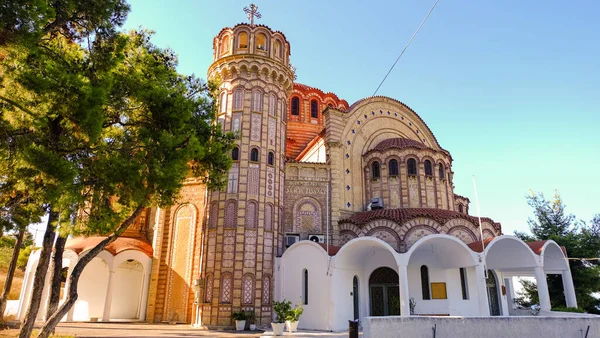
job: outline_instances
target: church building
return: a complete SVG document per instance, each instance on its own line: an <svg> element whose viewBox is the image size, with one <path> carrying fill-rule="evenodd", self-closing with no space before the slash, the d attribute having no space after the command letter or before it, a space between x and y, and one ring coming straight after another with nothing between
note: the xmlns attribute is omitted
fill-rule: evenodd
<svg viewBox="0 0 600 338"><path fill-rule="evenodd" d="M349 320L370 316L407 315L496 316L522 315L514 304L513 276L536 277L542 312L550 311L546 274L562 274L567 306L577 306L566 253L553 241L526 243L515 237L502 234L501 225L489 218L470 216L470 199L454 193L452 157L419 115L407 105L392 97L367 97L351 104L314 86L297 83L290 62L291 46L284 33L251 22L220 30L212 45L214 61L208 69L208 79L220 81L217 122L225 132L234 132L238 137L231 155L233 162L225 189L211 192L198 180L187 179L178 203L168 208L149 208L123 236L105 249L84 271L79 284L79 300L65 320L101 321L124 320L186 323L213 328L232 326L231 312L242 310L254 311L258 326L268 326L274 316L272 302L285 299L304 306L299 328L330 330L346 330ZM65 270L67 275L79 257L102 238L70 238L65 251ZM31 255L21 295L29 295L38 254ZM25 314L28 297L22 297L18 317Z"/></svg>

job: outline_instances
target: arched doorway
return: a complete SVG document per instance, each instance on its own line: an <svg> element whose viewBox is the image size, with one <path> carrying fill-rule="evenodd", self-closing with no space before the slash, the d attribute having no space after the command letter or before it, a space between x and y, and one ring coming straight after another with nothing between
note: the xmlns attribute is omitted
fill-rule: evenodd
<svg viewBox="0 0 600 338"><path fill-rule="evenodd" d="M389 267L380 267L373 271L369 279L370 302L371 316L385 316L400 315L399 279L398 273Z"/></svg>
<svg viewBox="0 0 600 338"><path fill-rule="evenodd" d="M499 316L501 315L500 311L500 307L498 291L497 278L492 270L488 270L488 276L486 282L489 304L490 316Z"/></svg>
<svg viewBox="0 0 600 338"><path fill-rule="evenodd" d="M143 267L141 263L133 259L129 259L119 264L114 273L114 283L115 287L113 289L111 309L110 315L111 319L138 319L139 315L142 292L143 278Z"/></svg>
<svg viewBox="0 0 600 338"><path fill-rule="evenodd" d="M359 292L358 277L354 275L353 280L353 305L354 315L353 319L359 319Z"/></svg>
<svg viewBox="0 0 600 338"><path fill-rule="evenodd" d="M87 321L93 318L102 319L108 286L109 274L109 265L104 259L97 257L92 259L84 269L80 277L78 284L78 299L75 305L74 315L73 319L76 321Z"/></svg>

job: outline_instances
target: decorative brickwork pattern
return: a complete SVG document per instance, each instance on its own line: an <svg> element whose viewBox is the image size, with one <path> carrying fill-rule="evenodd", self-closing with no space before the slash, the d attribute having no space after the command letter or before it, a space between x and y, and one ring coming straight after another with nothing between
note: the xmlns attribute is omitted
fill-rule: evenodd
<svg viewBox="0 0 600 338"><path fill-rule="evenodd" d="M237 201L233 200L228 200L226 206L227 204L225 211L225 219L224 226L227 228L233 228L237 227L237 220L238 212Z"/></svg>
<svg viewBox="0 0 600 338"><path fill-rule="evenodd" d="M221 280L221 297L220 302L223 303L228 304L226 303L231 303L232 299L232 295L233 281L232 275L229 273L223 273Z"/></svg>
<svg viewBox="0 0 600 338"><path fill-rule="evenodd" d="M232 124L231 131L237 134L238 134L241 132L242 122L242 114L240 113L236 113L232 114Z"/></svg>
<svg viewBox="0 0 600 338"><path fill-rule="evenodd" d="M254 113L252 115L250 140L253 141L259 141L261 140L262 120L262 114Z"/></svg>
<svg viewBox="0 0 600 338"><path fill-rule="evenodd" d="M256 263L256 254L257 234L257 230L246 230L245 234L244 257L244 267L248 268L255 267Z"/></svg>
<svg viewBox="0 0 600 338"><path fill-rule="evenodd" d="M250 274L246 274L243 278L242 283L243 287L242 304L245 305L252 305L254 302L254 277Z"/></svg>
<svg viewBox="0 0 600 338"><path fill-rule="evenodd" d="M213 288L213 278L212 274L208 274L206 278L205 295L205 302L208 303L212 302Z"/></svg>
<svg viewBox="0 0 600 338"><path fill-rule="evenodd" d="M246 214L245 227L248 228L256 228L257 226L257 221L258 205L256 201L249 201L247 204Z"/></svg>
<svg viewBox="0 0 600 338"><path fill-rule="evenodd" d="M271 167L267 167L267 178L266 187L267 197L274 197L275 177L275 168Z"/></svg>
<svg viewBox="0 0 600 338"><path fill-rule="evenodd" d="M223 237L223 247L222 268L229 268L233 267L235 252L235 242L236 230L231 230L227 229L229 230L224 230Z"/></svg>
<svg viewBox="0 0 600 338"><path fill-rule="evenodd" d="M269 119L268 126L268 143L270 147L275 147L276 143L276 133L277 133L276 129L277 129L276 125L276 121L275 119L270 117Z"/></svg>
<svg viewBox="0 0 600 338"><path fill-rule="evenodd" d="M269 231L273 230L273 208L272 204L269 203L265 205L264 218L264 230Z"/></svg>
<svg viewBox="0 0 600 338"><path fill-rule="evenodd" d="M262 301L263 305L270 304L271 302L270 292L271 286L271 280L269 276L263 276L262 291L263 295L262 297Z"/></svg>
<svg viewBox="0 0 600 338"><path fill-rule="evenodd" d="M249 165L248 174L248 194L258 195L259 193L260 175L260 170L259 165L255 164L251 164Z"/></svg>
<svg viewBox="0 0 600 338"><path fill-rule="evenodd" d="M209 231L208 234L208 242L206 254L207 256L207 267L211 269L215 267L215 263L216 243L216 231Z"/></svg>
<svg viewBox="0 0 600 338"><path fill-rule="evenodd" d="M263 236L264 236L263 241L263 269L268 271L273 265L273 233L271 232L265 232Z"/></svg>

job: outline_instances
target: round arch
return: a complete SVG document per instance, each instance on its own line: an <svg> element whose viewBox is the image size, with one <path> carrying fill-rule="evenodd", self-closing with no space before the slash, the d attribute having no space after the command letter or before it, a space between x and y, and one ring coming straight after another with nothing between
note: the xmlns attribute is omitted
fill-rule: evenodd
<svg viewBox="0 0 600 338"><path fill-rule="evenodd" d="M426 236L420 239L403 255L406 260L406 265L413 264L419 265L423 264L444 269L474 266L478 264L478 259L476 254L463 242L457 238L444 234L436 234Z"/></svg>
<svg viewBox="0 0 600 338"><path fill-rule="evenodd" d="M507 269L532 268L539 265L539 258L524 241L514 236L503 235L494 238L487 244L484 251L486 263L488 269Z"/></svg>
<svg viewBox="0 0 600 338"><path fill-rule="evenodd" d="M554 272L559 273L562 271L570 269L568 259L560 246L555 242L549 239L543 246L541 250L541 255L542 263L544 270L548 273Z"/></svg>

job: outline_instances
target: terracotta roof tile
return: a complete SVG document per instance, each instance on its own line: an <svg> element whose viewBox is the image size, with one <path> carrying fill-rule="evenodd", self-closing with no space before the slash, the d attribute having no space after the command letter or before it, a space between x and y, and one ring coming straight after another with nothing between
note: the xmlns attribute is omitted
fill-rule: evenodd
<svg viewBox="0 0 600 338"><path fill-rule="evenodd" d="M149 257L152 257L153 251L152 246L148 241L137 238L120 237L106 247L105 250L111 253L113 256L127 250L132 250L141 251ZM65 250L71 250L79 254L84 251L91 249L107 237L100 236L93 236L91 237L77 237L67 240L65 247Z"/></svg>
<svg viewBox="0 0 600 338"><path fill-rule="evenodd" d="M328 254L329 256L333 256L337 254L339 251L341 247L337 246L329 245L329 250ZM316 243L319 244L325 251L326 249L326 244L324 243Z"/></svg>
<svg viewBox="0 0 600 338"><path fill-rule="evenodd" d="M441 224L443 224L452 219L457 218L465 219L476 226L478 225L478 219L470 215L449 210L428 208L401 208L397 209L383 209L361 212L354 214L348 218L340 220L338 223L351 223L358 226L362 226L374 220L381 219L387 219L397 223L401 224L411 219L422 217L426 218L430 218ZM494 222L491 218L482 217L481 220L492 224L496 230L500 230L501 226L500 223Z"/></svg>

